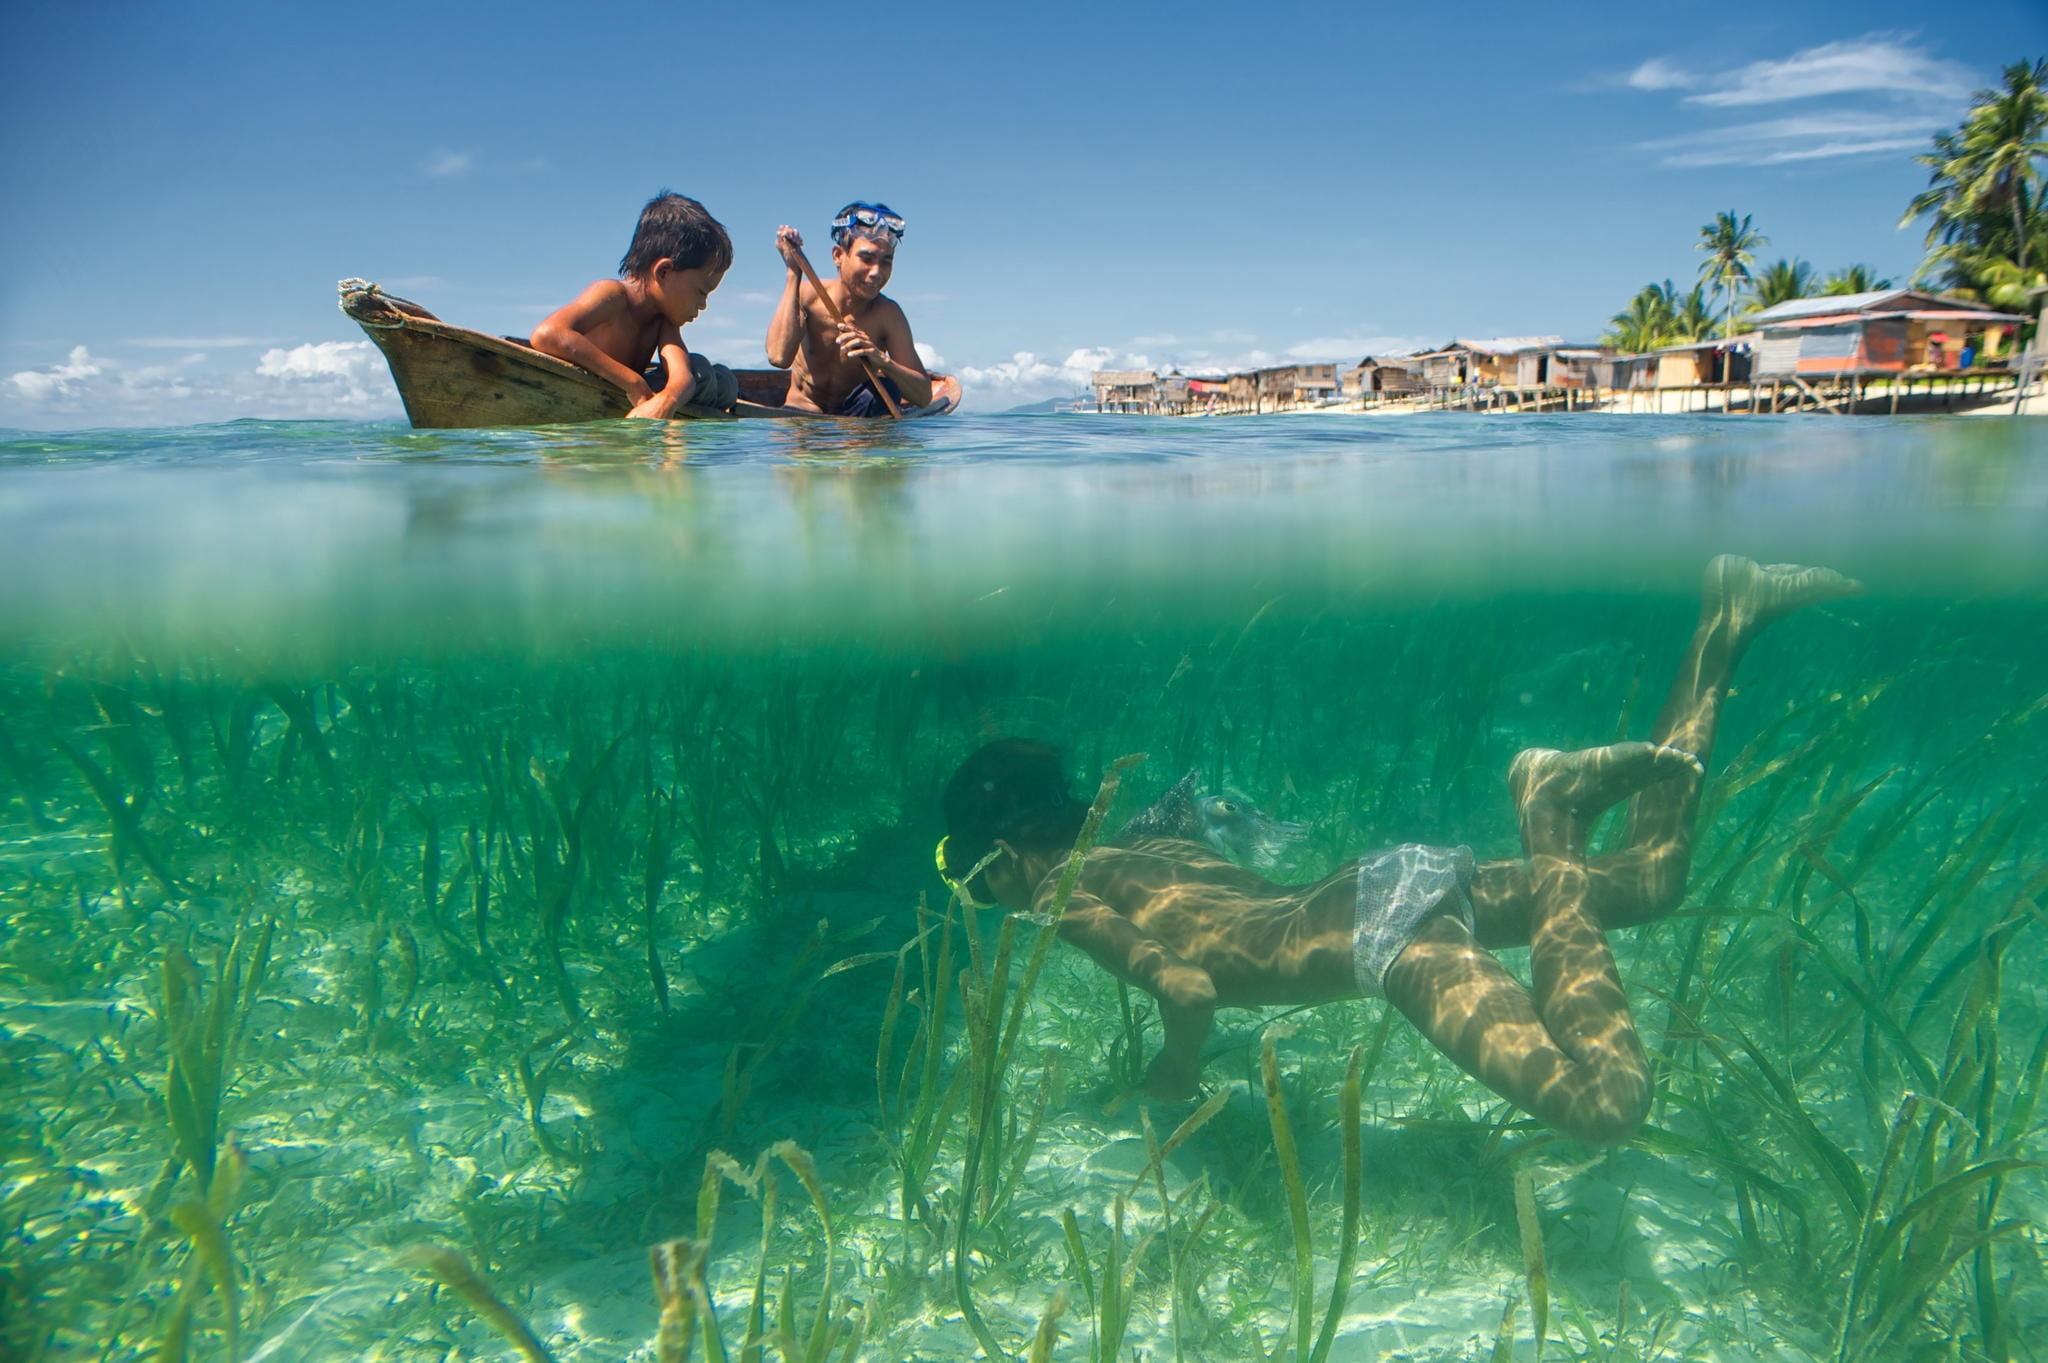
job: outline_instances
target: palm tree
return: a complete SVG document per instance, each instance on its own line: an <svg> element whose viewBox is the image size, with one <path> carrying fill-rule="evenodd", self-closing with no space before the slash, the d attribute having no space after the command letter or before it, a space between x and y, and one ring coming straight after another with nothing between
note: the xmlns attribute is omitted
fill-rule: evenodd
<svg viewBox="0 0 2048 1363"><path fill-rule="evenodd" d="M1831 296L1853 294L1883 290L1892 287L1891 280L1876 278L1874 270L1860 263L1850 265L1828 276L1820 289L1821 295Z"/></svg>
<svg viewBox="0 0 2048 1363"><path fill-rule="evenodd" d="M1673 328L1674 317L1666 286L1647 285L1636 294L1625 311L1614 316L1602 343L1630 353L1643 353L1667 344Z"/></svg>
<svg viewBox="0 0 2048 1363"><path fill-rule="evenodd" d="M2045 231L2038 191L2042 181L2041 161L2048 158L2048 58L2006 66L2003 88L1977 92L1973 106L1959 130L1935 135L1932 150L1914 159L1930 170L1929 186L1910 202L1900 227L1924 216L1930 219L1925 243L1931 250L1919 273L1924 277L1945 266L1949 286L1980 294L2025 290L2033 272L2028 261L2042 259L2041 242Z"/></svg>
<svg viewBox="0 0 2048 1363"><path fill-rule="evenodd" d="M1725 297L1726 335L1733 336L1735 303L1740 284L1749 282L1756 251L1769 243L1767 238L1753 229L1750 216L1744 215L1739 221L1732 212L1720 212L1713 223L1702 227L1696 249L1707 254L1700 271L1700 280L1714 282L1717 295Z"/></svg>
<svg viewBox="0 0 2048 1363"><path fill-rule="evenodd" d="M1697 284L1681 298L1677 296L1670 282L1666 281L1664 288L1673 299L1675 321L1674 326L1674 339L1683 343L1707 339L1713 331L1713 317L1708 305L1705 287Z"/></svg>
<svg viewBox="0 0 2048 1363"><path fill-rule="evenodd" d="M1756 276L1754 283L1754 299L1756 308L1767 308L1781 303L1812 296L1817 278L1815 270L1805 261L1794 258L1777 260Z"/></svg>

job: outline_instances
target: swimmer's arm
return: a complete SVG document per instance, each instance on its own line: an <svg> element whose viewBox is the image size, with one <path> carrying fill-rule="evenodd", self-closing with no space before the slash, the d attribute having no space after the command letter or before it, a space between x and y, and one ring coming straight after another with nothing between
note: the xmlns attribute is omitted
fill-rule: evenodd
<svg viewBox="0 0 2048 1363"><path fill-rule="evenodd" d="M1143 1088L1150 1097L1177 1102L1193 1096L1199 1085L1201 1049L1212 1027L1217 995L1209 973L1181 958L1112 909L1084 895L1075 895L1060 922L1060 931L1117 976L1137 985L1158 999L1163 1044L1148 1068Z"/></svg>
<svg viewBox="0 0 2048 1363"><path fill-rule="evenodd" d="M623 287L615 280L601 280L589 285L574 301L557 310L535 328L530 340L533 347L603 377L623 388L636 408L654 395L641 375L590 340L587 333L619 313L624 305Z"/></svg>
<svg viewBox="0 0 2048 1363"><path fill-rule="evenodd" d="M1163 1003L1190 1010L1214 1009L1217 991L1207 971L1183 959L1113 909L1085 894L1073 894L1058 927L1063 938L1074 943L1114 974L1153 995Z"/></svg>
<svg viewBox="0 0 2048 1363"><path fill-rule="evenodd" d="M627 416L662 419L671 417L676 407L687 400L696 387L695 377L690 368L689 355L677 328L664 322L657 353L666 368L666 383L664 389L634 406Z"/></svg>

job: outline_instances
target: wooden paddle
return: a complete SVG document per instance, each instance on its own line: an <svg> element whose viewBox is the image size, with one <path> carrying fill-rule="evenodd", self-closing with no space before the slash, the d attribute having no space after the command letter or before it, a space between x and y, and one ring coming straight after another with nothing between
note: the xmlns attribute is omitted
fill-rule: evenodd
<svg viewBox="0 0 2048 1363"><path fill-rule="evenodd" d="M816 272L800 248L793 248L795 262L803 275L818 296L832 313L837 321L846 322L850 320L844 311L825 288ZM863 365L876 392L893 418L900 419L903 412L890 391L877 364L863 359Z"/></svg>

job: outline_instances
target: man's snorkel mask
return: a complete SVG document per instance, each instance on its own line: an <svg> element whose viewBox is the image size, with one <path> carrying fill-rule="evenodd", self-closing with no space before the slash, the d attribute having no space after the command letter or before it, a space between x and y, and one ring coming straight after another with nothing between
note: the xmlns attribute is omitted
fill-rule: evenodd
<svg viewBox="0 0 2048 1363"><path fill-rule="evenodd" d="M832 221L832 241L845 248L857 235L880 239L884 236L899 240L905 233L905 220L885 205L861 201L846 205Z"/></svg>

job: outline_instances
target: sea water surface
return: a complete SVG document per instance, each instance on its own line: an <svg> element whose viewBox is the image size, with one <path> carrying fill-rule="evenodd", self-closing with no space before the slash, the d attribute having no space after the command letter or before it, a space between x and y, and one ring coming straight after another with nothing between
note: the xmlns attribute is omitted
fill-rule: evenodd
<svg viewBox="0 0 2048 1363"><path fill-rule="evenodd" d="M314 422L0 437L0 1357L27 1359L871 1358L1242 1359L2035 1359L2048 1332L2046 1157L2048 805L2048 424L2038 420L1570 417L960 418L896 425L639 423L480 433ZM1154 1009L1034 923L960 905L932 872L939 790L964 754L1004 733L1060 743L1081 795L1130 754L1110 827L1191 769L1307 830L1272 874L1296 882L1404 840L1518 850L1502 774L1516 751L1646 736L1693 624L1701 566L1719 552L1837 567L1869 590L1773 625L1744 660L1711 761L1690 890L1678 914L1614 938L1659 1087L1644 1133L1617 1150L1564 1142L1466 1078L1378 1000L1221 1016L1196 1102L1152 1105L1132 1094L1159 1037Z"/></svg>

